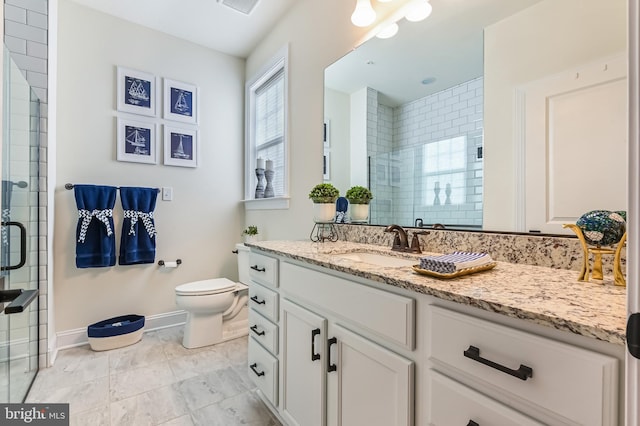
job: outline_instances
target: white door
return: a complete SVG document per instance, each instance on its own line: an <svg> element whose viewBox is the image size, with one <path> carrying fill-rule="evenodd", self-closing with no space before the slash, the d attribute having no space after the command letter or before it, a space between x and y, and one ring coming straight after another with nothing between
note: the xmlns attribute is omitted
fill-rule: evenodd
<svg viewBox="0 0 640 426"><path fill-rule="evenodd" d="M630 119L629 128L629 207L627 229L628 234L627 255L627 309L630 314L630 323L638 320L640 314L639 268L640 244L640 95L640 7L637 2L631 0L628 4L629 12L629 114ZM640 338L640 332L637 328L633 334L628 327L627 334L627 343L633 348L634 356L631 351L627 351L625 364L626 370L626 414L625 425L632 426L640 424L640 362L637 351Z"/></svg>
<svg viewBox="0 0 640 426"><path fill-rule="evenodd" d="M413 425L414 406L414 363L340 326L331 324L328 333L328 345L327 400L329 410L329 424L333 426L406 426Z"/></svg>
<svg viewBox="0 0 640 426"><path fill-rule="evenodd" d="M281 309L281 357L282 369L281 388L282 414L289 425L310 426L322 426L326 425L325 373L326 323L325 319L283 298Z"/></svg>
<svg viewBox="0 0 640 426"><path fill-rule="evenodd" d="M574 68L549 78L531 83L524 87L521 94L524 98L524 123L519 124L524 127L524 176L525 180L524 191L518 191L524 195L524 231L536 230L546 233L572 233L562 228L562 223L574 223L583 214L592 210L627 210L627 165L625 160L627 151L627 66L626 55L621 54L612 58L605 58L590 64Z"/></svg>

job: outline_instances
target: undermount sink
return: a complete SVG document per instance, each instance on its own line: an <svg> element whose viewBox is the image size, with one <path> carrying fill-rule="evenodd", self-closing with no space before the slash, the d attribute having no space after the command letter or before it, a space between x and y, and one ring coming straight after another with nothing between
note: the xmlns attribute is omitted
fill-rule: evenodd
<svg viewBox="0 0 640 426"><path fill-rule="evenodd" d="M366 252L353 252L335 255L338 258L380 266L387 267L409 267L417 263L419 261L400 258L382 254Z"/></svg>

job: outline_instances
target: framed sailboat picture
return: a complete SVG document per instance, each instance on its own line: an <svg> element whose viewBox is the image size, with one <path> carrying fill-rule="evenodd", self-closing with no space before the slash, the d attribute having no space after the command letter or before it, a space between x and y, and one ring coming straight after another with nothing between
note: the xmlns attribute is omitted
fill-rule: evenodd
<svg viewBox="0 0 640 426"><path fill-rule="evenodd" d="M164 125L164 164L172 166L193 167L198 167L199 141L199 131L195 129L175 127Z"/></svg>
<svg viewBox="0 0 640 426"><path fill-rule="evenodd" d="M117 161L123 161L153 164L157 164L157 144L156 140L157 132L157 125L153 122L141 120L131 120L117 117Z"/></svg>
<svg viewBox="0 0 640 426"><path fill-rule="evenodd" d="M194 85L164 78L164 110L163 117L168 120L179 121L185 123L194 124L198 124L198 88Z"/></svg>
<svg viewBox="0 0 640 426"><path fill-rule="evenodd" d="M158 79L153 74L121 67L117 67L117 110L124 112L155 117L157 113L157 101L159 93Z"/></svg>

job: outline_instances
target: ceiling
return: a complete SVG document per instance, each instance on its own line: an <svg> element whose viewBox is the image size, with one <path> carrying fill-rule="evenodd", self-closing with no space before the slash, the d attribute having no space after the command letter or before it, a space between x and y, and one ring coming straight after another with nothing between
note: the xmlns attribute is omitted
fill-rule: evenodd
<svg viewBox="0 0 640 426"><path fill-rule="evenodd" d="M378 91L382 104L396 106L421 98L483 75L483 29L542 0L430 0L433 10L431 15L425 20L417 23L404 20L399 21L400 30L392 39L373 38L327 68L325 75L325 86L344 93L351 94L367 86ZM421 84L424 79L436 79L431 84Z"/></svg>
<svg viewBox="0 0 640 426"><path fill-rule="evenodd" d="M259 0L248 16L223 4L218 0L72 0L77 3L137 24L193 42L220 52L243 58L247 57L261 40L269 33L277 21L289 11L299 0ZM239 5L247 2L238 0Z"/></svg>

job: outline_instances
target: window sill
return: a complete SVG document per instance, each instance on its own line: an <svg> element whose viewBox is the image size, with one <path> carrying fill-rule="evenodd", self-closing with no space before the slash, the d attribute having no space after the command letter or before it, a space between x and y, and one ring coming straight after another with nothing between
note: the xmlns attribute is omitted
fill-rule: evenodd
<svg viewBox="0 0 640 426"><path fill-rule="evenodd" d="M245 210L273 210L288 209L290 197L274 197L276 198L271 198L253 199L243 200L245 206Z"/></svg>

